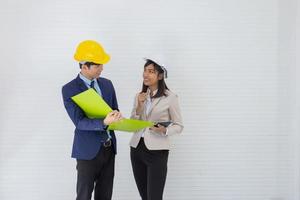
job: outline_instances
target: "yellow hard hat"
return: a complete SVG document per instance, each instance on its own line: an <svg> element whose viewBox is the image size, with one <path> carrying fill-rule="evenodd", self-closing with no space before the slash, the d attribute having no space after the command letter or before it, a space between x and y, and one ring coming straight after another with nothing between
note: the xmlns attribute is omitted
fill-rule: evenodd
<svg viewBox="0 0 300 200"><path fill-rule="evenodd" d="M98 42L91 40L84 40L86 41L82 41L77 47L76 51L74 55L74 59L79 62L92 62L98 64L105 64L110 60L110 56L105 52L102 46Z"/></svg>

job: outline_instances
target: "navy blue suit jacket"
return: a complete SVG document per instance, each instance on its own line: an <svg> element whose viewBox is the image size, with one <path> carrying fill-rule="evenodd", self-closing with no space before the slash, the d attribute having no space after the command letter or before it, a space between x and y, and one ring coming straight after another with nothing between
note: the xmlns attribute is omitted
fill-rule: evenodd
<svg viewBox="0 0 300 200"><path fill-rule="evenodd" d="M64 105L68 114L75 126L75 131L73 143L72 153L72 157L77 159L90 160L94 158L101 149L101 143L107 139L107 133L104 129L103 119L89 119L81 109L81 108L76 105L71 98L71 97L80 93L88 89L88 88L80 78L78 75L76 78L68 83L62 87L62 93ZM102 97L110 107L114 110L118 110L118 106L115 91L112 82L109 80L101 77L97 79L97 80L103 96ZM114 132L110 131L112 138L113 146L115 154L116 152L116 138Z"/></svg>

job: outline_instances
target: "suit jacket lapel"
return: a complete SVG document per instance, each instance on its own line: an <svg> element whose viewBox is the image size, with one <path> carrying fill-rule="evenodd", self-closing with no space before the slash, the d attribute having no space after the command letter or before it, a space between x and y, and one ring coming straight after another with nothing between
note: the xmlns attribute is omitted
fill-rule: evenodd
<svg viewBox="0 0 300 200"><path fill-rule="evenodd" d="M104 88L100 78L97 78L97 81L102 94L102 98L107 102L108 102L107 95L107 91L105 90L105 86Z"/></svg>
<svg viewBox="0 0 300 200"><path fill-rule="evenodd" d="M157 103L158 104L162 97L158 97L160 98L154 98L150 107L149 112L147 116L149 117L151 114L154 107L156 107Z"/></svg>
<svg viewBox="0 0 300 200"><path fill-rule="evenodd" d="M84 91L88 89L88 87L84 84L83 80L80 79L79 74L76 79L77 82L81 90Z"/></svg>

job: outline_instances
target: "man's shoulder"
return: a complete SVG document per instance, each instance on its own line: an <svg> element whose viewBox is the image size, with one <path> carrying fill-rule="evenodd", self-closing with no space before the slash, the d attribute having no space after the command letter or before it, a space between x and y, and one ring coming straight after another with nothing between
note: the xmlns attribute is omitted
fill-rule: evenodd
<svg viewBox="0 0 300 200"><path fill-rule="evenodd" d="M178 95L170 90L166 90L166 94L167 96L165 97L171 101L175 100L173 99L178 99Z"/></svg>
<svg viewBox="0 0 300 200"><path fill-rule="evenodd" d="M112 85L112 81L108 79L103 77L99 77L98 80L100 83L105 84Z"/></svg>
<svg viewBox="0 0 300 200"><path fill-rule="evenodd" d="M112 81L108 79L103 77L99 77L98 80L102 82L110 82Z"/></svg>
<svg viewBox="0 0 300 200"><path fill-rule="evenodd" d="M77 78L76 78L63 85L62 88L62 93L64 97L69 97L73 96L77 94L81 91L79 86Z"/></svg>
<svg viewBox="0 0 300 200"><path fill-rule="evenodd" d="M73 87L75 86L77 81L76 78L70 81L64 85L63 86L62 88L64 89L68 88Z"/></svg>

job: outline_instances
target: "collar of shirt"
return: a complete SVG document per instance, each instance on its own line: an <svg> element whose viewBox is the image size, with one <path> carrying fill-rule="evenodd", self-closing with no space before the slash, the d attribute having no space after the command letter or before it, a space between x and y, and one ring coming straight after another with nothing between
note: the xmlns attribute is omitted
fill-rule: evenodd
<svg viewBox="0 0 300 200"><path fill-rule="evenodd" d="M80 73L79 74L80 79L82 79L86 85L90 86L92 81L96 81L94 82L98 81L95 79L91 80L87 78L83 75Z"/></svg>
<svg viewBox="0 0 300 200"><path fill-rule="evenodd" d="M83 79L84 84L89 88L91 88L91 86L90 86L92 81L94 81L94 86L96 90L100 95L101 97L102 95L102 94L101 90L99 86L96 78L92 80L90 80L80 73L79 72L79 76L82 81Z"/></svg>
<svg viewBox="0 0 300 200"><path fill-rule="evenodd" d="M149 88L148 88L147 92L146 105L145 103L146 111L147 116L149 114L150 108L152 104L152 100L150 96L150 92L151 92ZM156 94L158 90L154 90L156 91L153 91L153 96Z"/></svg>
<svg viewBox="0 0 300 200"><path fill-rule="evenodd" d="M151 93L150 89L148 87L147 92L147 100L151 101L150 93ZM157 88L156 91L155 89L152 93L152 96L155 96L158 90Z"/></svg>

